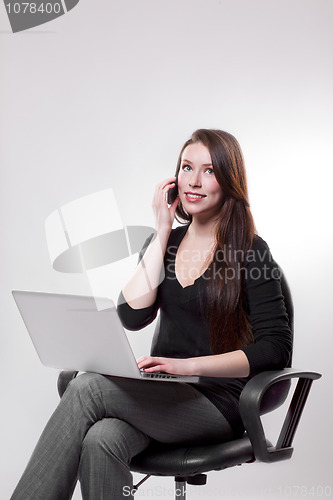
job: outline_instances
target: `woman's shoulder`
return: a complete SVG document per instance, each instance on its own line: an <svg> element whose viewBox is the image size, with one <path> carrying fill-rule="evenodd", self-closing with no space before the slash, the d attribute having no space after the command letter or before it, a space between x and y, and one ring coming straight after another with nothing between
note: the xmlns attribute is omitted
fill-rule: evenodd
<svg viewBox="0 0 333 500"><path fill-rule="evenodd" d="M250 248L246 253L245 261L248 265L252 262L258 262L263 263L272 262L273 258L269 247L266 241L262 237L255 233L252 244Z"/></svg>
<svg viewBox="0 0 333 500"><path fill-rule="evenodd" d="M250 250L263 250L268 249L269 251L269 247L267 243L262 237L255 233Z"/></svg>

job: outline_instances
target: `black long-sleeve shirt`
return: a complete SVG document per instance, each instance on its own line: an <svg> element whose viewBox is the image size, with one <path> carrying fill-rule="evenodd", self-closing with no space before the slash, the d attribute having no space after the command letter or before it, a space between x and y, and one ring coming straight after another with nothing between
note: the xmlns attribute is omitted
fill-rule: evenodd
<svg viewBox="0 0 333 500"><path fill-rule="evenodd" d="M242 349L248 359L250 367L250 376L246 378L201 377L200 382L194 386L207 397L222 413L228 420L236 435L241 435L244 431L238 407L239 396L245 384L250 377L264 370L280 369L287 366L292 350L292 338L277 270L278 266L272 257L266 242L256 235L252 247L248 252L245 266L246 298L247 312L255 341ZM207 274L203 273L192 285L183 288L177 279L175 272L175 259L178 247L188 228L186 224L171 231L164 260L165 276L158 289L156 301L152 306L141 309L132 309L121 295L118 305L118 312L124 326L130 330L139 330L153 321L159 311L160 317L156 327L151 350L153 356L184 358L211 355L208 333L208 324L202 309L202 295L205 289L203 285Z"/></svg>

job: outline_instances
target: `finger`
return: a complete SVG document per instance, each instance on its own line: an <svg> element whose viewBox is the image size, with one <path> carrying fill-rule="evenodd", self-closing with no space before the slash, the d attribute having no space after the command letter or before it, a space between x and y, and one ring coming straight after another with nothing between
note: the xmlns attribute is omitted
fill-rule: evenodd
<svg viewBox="0 0 333 500"><path fill-rule="evenodd" d="M168 185L163 185L157 186L154 194L153 201L153 205L157 206L163 205L166 200L166 196L168 189L169 191L169 185L171 184L166 184Z"/></svg>
<svg viewBox="0 0 333 500"><path fill-rule="evenodd" d="M148 358L144 360L138 365L140 369L154 369L154 371L158 371L159 370L155 367L160 367L165 365L163 358L151 357L146 357Z"/></svg>
<svg viewBox="0 0 333 500"><path fill-rule="evenodd" d="M171 212L174 214L178 205L179 201L179 194L177 194L176 198L172 204L171 204L169 208L170 208Z"/></svg>
<svg viewBox="0 0 333 500"><path fill-rule="evenodd" d="M142 356L136 359L137 364L138 363L148 358L146 357L148 356Z"/></svg>
<svg viewBox="0 0 333 500"><path fill-rule="evenodd" d="M165 179L162 183L162 185L166 186L171 183L174 182L175 182L176 178L176 176L172 176L172 177Z"/></svg>
<svg viewBox="0 0 333 500"><path fill-rule="evenodd" d="M145 366L149 366L150 363L145 359L141 359L143 360L138 360L137 363L139 368L143 368Z"/></svg>
<svg viewBox="0 0 333 500"><path fill-rule="evenodd" d="M145 368L144 371L148 373L155 372L160 372L165 371L165 369L164 365L155 365L157 366L149 367Z"/></svg>
<svg viewBox="0 0 333 500"><path fill-rule="evenodd" d="M146 356L138 362L138 364L139 368L143 368L153 366L157 364L155 363L159 363L161 362L152 357L148 357Z"/></svg>
<svg viewBox="0 0 333 500"><path fill-rule="evenodd" d="M175 176L168 178L162 181L156 185L156 189L158 190L162 190L170 185L170 184L175 182L176 178L176 176Z"/></svg>
<svg viewBox="0 0 333 500"><path fill-rule="evenodd" d="M162 192L163 194L164 199L167 201L168 194L169 190L170 190L175 187L176 184L175 183L171 183L166 186L165 187Z"/></svg>

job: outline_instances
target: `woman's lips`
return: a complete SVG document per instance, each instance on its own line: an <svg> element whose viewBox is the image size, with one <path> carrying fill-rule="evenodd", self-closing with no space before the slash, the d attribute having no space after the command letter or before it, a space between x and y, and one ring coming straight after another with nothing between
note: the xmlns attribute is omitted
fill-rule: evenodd
<svg viewBox="0 0 333 500"><path fill-rule="evenodd" d="M186 192L185 191L185 196L186 200L193 203L194 202L198 202L205 198L206 196L207 195L202 195L198 193Z"/></svg>

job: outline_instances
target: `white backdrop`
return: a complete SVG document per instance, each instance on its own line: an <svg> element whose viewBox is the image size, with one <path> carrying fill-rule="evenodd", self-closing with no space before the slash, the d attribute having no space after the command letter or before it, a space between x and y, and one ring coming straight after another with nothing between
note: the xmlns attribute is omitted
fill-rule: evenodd
<svg viewBox="0 0 333 500"><path fill-rule="evenodd" d="M89 294L88 281L81 275L64 275L51 269L44 233L45 218L63 203L112 186L125 224L153 225L151 199L156 182L173 174L180 147L195 128L222 128L234 134L241 143L246 160L252 208L258 230L287 274L296 307L296 340L294 366L321 371L323 378L314 384L296 439L293 460L273 465L257 464L210 474L207 488L190 488L189 498L251 498L318 498L332 493L331 456L332 403L330 378L332 374L331 272L332 236L331 226L332 138L333 33L332 28L333 2L327 0L82 0L71 12L41 27L12 35L4 6L0 4L1 77L0 81L1 207L1 346L0 351L1 425L0 499L8 499L48 418L58 402L56 383L58 372L41 366L10 293L15 288ZM172 499L173 480L152 478L140 495ZM147 352L152 329L129 336L136 354ZM267 424L275 432L275 418Z"/></svg>

